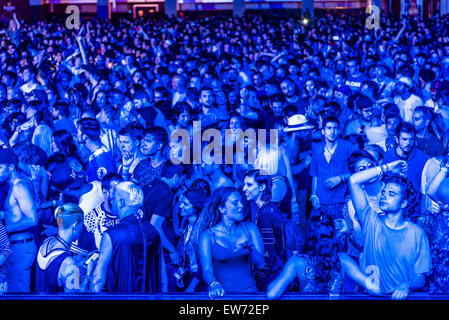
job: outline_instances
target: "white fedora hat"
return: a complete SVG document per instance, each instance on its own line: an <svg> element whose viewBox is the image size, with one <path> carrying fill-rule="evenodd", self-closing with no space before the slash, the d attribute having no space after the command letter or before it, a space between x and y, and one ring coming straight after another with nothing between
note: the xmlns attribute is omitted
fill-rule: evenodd
<svg viewBox="0 0 449 320"><path fill-rule="evenodd" d="M288 118L288 123L287 121L288 126L284 128L284 132L289 132L301 130L307 130L316 128L312 125L308 123L307 119L304 115L300 114L296 114Z"/></svg>

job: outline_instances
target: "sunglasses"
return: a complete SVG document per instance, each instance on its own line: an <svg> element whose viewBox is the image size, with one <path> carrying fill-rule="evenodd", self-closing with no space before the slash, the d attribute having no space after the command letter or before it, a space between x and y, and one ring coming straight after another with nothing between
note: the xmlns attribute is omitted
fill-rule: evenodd
<svg viewBox="0 0 449 320"><path fill-rule="evenodd" d="M356 169L356 172L360 172L371 168L375 167L375 163L373 162L368 163L366 166L361 166Z"/></svg>

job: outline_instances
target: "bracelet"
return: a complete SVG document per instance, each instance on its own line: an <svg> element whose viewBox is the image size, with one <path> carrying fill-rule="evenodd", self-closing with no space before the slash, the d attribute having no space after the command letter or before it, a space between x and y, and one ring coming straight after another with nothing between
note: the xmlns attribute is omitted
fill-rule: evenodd
<svg viewBox="0 0 449 320"><path fill-rule="evenodd" d="M448 168L444 166L443 165L440 169L440 171L445 172L447 175L448 171Z"/></svg>
<svg viewBox="0 0 449 320"><path fill-rule="evenodd" d="M311 201L312 199L313 198L317 198L317 195L313 194L315 195L311 195L310 198Z"/></svg>
<svg viewBox="0 0 449 320"><path fill-rule="evenodd" d="M381 178L383 174L383 170L382 170L381 166L377 166L376 168L378 172L377 176L379 177L377 178Z"/></svg>
<svg viewBox="0 0 449 320"><path fill-rule="evenodd" d="M209 289L213 289L215 286L220 285L221 285L220 282L216 281L214 281L209 284Z"/></svg>

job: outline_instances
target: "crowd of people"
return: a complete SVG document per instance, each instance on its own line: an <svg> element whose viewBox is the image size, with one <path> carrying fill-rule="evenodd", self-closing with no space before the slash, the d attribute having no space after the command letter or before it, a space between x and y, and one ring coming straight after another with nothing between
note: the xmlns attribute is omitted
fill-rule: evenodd
<svg viewBox="0 0 449 320"><path fill-rule="evenodd" d="M448 294L449 213L449 21L447 15L424 20L406 16L399 18L381 15L380 29L366 29L366 13L318 12L314 19L304 20L296 16L248 14L240 18L223 15L110 21L84 20L79 30L66 28L63 21L53 20L27 23L15 17L2 21L4 29L0 34L0 124L0 292L14 293L101 292L207 292L212 299L233 293L262 292L269 299L277 299L287 292L314 293L364 293L404 299L413 291ZM195 140L200 133L201 161L193 161ZM263 129L276 135L256 136L248 133ZM208 140L207 131L223 133ZM231 150L232 157L223 161L225 150ZM177 133L187 132L188 141Z"/></svg>

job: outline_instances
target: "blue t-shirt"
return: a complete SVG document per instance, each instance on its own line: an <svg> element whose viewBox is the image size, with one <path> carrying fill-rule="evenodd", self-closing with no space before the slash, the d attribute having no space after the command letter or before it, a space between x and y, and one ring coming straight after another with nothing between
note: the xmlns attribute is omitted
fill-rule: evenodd
<svg viewBox="0 0 449 320"><path fill-rule="evenodd" d="M111 152L110 152L103 146L89 156L89 159L87 164L86 173L88 178L88 182L97 181L101 181L104 176L108 173L112 172L116 172L115 164L114 159Z"/></svg>
<svg viewBox="0 0 449 320"><path fill-rule="evenodd" d="M329 178L349 173L349 170L346 162L351 153L356 150L356 147L348 141L340 139L329 163L327 161L324 154L325 148L325 141L312 146L312 160L310 168L310 176L317 177L317 188L316 193L321 204L336 204L345 202L345 196L347 188L347 183L341 183L333 189L328 189L325 185L325 181Z"/></svg>
<svg viewBox="0 0 449 320"><path fill-rule="evenodd" d="M362 270L371 275L373 268L379 273L380 287L385 294L390 293L403 282L410 282L416 275L429 272L431 268L431 255L427 236L421 227L409 221L406 227L399 230L392 229L385 224L385 216L375 212L369 205L361 218L365 239L365 243L361 263Z"/></svg>

